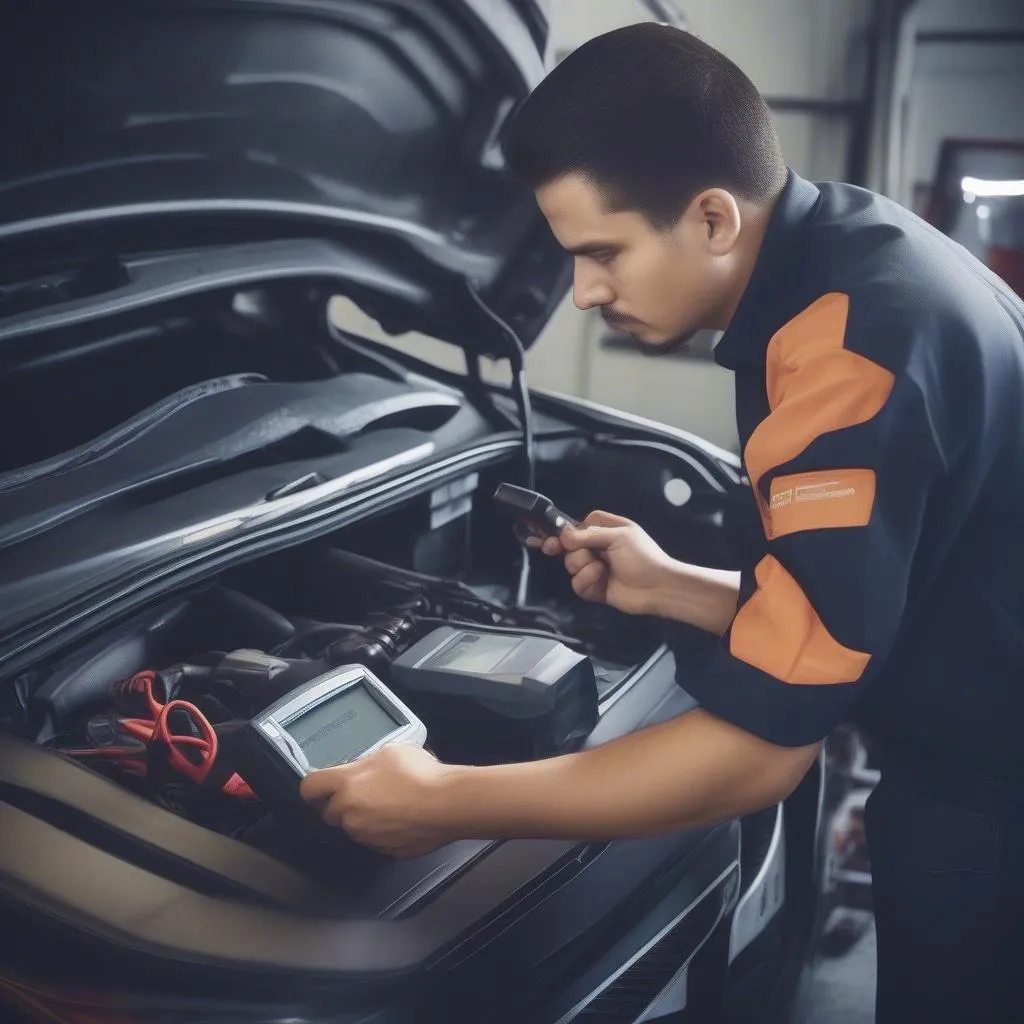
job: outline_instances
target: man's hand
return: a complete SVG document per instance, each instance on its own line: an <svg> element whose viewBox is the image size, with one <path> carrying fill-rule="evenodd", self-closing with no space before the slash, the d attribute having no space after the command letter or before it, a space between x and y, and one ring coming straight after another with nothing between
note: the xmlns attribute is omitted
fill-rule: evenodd
<svg viewBox="0 0 1024 1024"><path fill-rule="evenodd" d="M641 527L629 519L601 511L595 511L588 516L578 529L566 528L558 538L547 538L541 546L544 553L553 556L564 555L565 566L571 576L574 591L584 600L606 603L628 614L647 614L653 612L652 597L670 578L677 563L661 549Z"/></svg>
<svg viewBox="0 0 1024 1024"><path fill-rule="evenodd" d="M301 784L301 795L307 801L321 807L322 818L327 824L341 828L359 843L398 858L420 856L457 838L444 834L433 811L433 796L446 770L430 753L412 745L389 744L377 752L349 764L311 773Z"/></svg>
<svg viewBox="0 0 1024 1024"><path fill-rule="evenodd" d="M540 549L549 556L563 556L575 592L586 600L606 603L626 613L650 615L686 623L718 635L723 634L736 614L740 581L740 573L685 563L669 557L642 528L630 519L595 510L588 516L578 529L566 528L559 537L527 541L529 546Z"/></svg>

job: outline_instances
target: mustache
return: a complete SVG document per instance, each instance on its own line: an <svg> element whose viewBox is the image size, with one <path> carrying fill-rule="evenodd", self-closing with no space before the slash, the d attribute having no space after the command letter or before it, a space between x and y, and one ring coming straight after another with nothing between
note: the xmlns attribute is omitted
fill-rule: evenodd
<svg viewBox="0 0 1024 1024"><path fill-rule="evenodd" d="M600 311L601 317L608 326L615 328L623 329L640 324L642 322L637 319L618 312L611 308L607 307L602 307Z"/></svg>
<svg viewBox="0 0 1024 1024"><path fill-rule="evenodd" d="M694 330L683 333L668 341L656 344L643 341L629 330L644 323L633 317L620 313L609 307L601 307L600 312L601 317L608 326L629 336L636 351L647 357L659 357L688 349L699 330Z"/></svg>

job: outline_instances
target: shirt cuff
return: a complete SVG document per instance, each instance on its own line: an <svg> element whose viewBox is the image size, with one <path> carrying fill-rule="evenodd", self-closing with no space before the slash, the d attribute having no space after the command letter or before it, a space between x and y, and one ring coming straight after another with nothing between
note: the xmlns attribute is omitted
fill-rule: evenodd
<svg viewBox="0 0 1024 1024"><path fill-rule="evenodd" d="M677 661L677 683L710 713L750 733L779 746L798 747L819 742L846 720L857 688L857 683L814 685L785 683L734 657L719 644L713 654L698 661Z"/></svg>

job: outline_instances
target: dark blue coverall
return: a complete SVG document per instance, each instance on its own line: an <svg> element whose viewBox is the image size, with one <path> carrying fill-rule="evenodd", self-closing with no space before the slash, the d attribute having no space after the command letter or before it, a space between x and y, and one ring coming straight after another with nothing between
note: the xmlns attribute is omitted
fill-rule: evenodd
<svg viewBox="0 0 1024 1024"><path fill-rule="evenodd" d="M746 545L739 611L728 633L683 684L707 710L778 745L815 743L844 721L857 722L876 740L882 778L866 809L878 940L878 1023L975 1024L992 1020L1024 1022L1024 963L1016 947L1024 938L1024 304L1003 282L954 242L890 201L850 185L812 184L791 173L740 306L715 356L735 374L737 415L743 458L757 504L758 534Z"/></svg>

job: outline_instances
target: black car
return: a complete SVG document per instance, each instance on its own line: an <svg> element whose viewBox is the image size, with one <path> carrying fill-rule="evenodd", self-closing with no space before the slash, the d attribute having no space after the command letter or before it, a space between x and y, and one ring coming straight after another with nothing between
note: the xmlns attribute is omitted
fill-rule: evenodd
<svg viewBox="0 0 1024 1024"><path fill-rule="evenodd" d="M507 115L543 74L547 22L532 0L33 0L9 8L0 35L0 815L0 1002L22 1016L57 1022L521 1022L767 1019L782 1008L810 947L818 906L828 777L821 759L786 805L713 827L633 842L459 842L421 859L393 861L277 814L236 769L231 738L274 700L340 666L362 666L416 709L440 758L489 762L596 744L694 707L685 683L710 638L615 612L576 600L560 565L527 552L491 495L501 482L531 486L577 517L599 506L638 519L674 556L730 568L730 535L756 515L738 459L691 434L524 385L523 355L567 290L570 268L529 196L504 175L498 142ZM418 703L390 670L394 660L433 631L451 626L480 636L540 638L594 670L553 729L482 711L471 695ZM391 335L420 331L465 353L465 372L452 373L336 326L327 312L333 296L346 296ZM490 385L485 360L509 361L513 385Z"/></svg>

